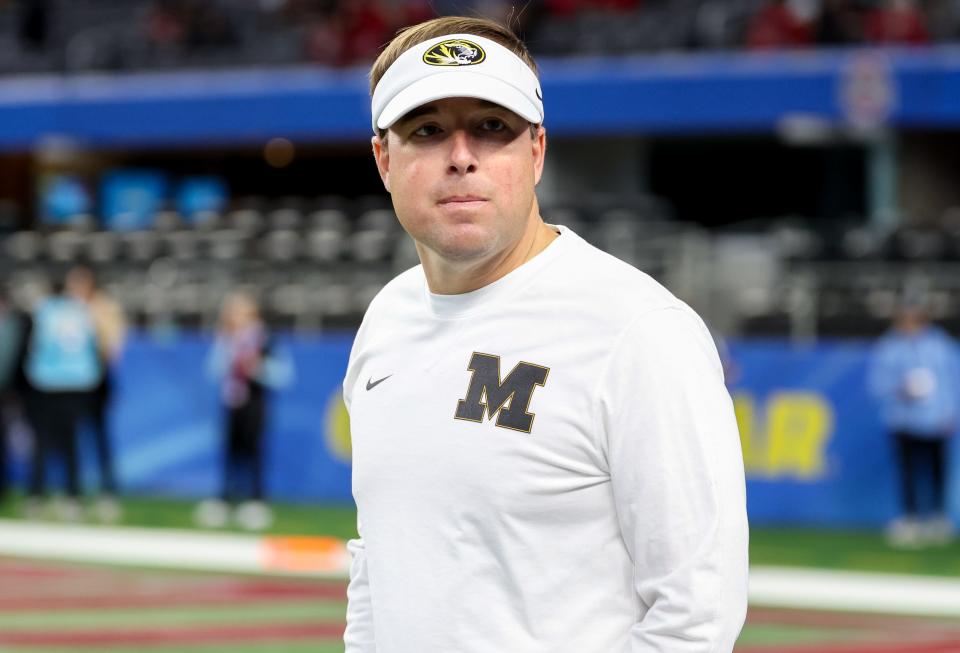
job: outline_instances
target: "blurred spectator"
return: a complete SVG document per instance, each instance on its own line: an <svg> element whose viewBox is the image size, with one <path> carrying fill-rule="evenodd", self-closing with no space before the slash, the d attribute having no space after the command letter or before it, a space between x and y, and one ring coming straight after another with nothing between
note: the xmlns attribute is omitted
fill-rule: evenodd
<svg viewBox="0 0 960 653"><path fill-rule="evenodd" d="M338 16L331 14L311 18L307 26L305 50L308 60L322 64L335 65L339 63L344 49L342 32Z"/></svg>
<svg viewBox="0 0 960 653"><path fill-rule="evenodd" d="M436 15L483 15L514 26L517 31L536 35L532 47L571 54L594 51L606 28L620 19L627 28L630 22L656 21L661 13L668 13L677 26L696 24L697 28L664 29L656 35L641 31L617 45L621 50L634 50L739 47L765 49L864 43L914 44L954 40L960 36L960 0L934 0L921 4L913 0L877 0L876 8L864 15L862 0L768 0L751 16L755 3L732 3L726 0L686 3L647 3L636 0L545 0L518 6L502 0L359 0L253 0L246 2L219 0L131 0L126 6L134 16L147 15L140 27L147 57L142 62L172 66L215 64L286 63L299 59L334 66L372 60L389 37L400 28ZM94 28L88 11L71 3L53 3L48 0L19 0L17 26L22 49L54 52L72 37ZM70 62L79 69L93 67L104 58L91 57L89 62ZM54 67L58 58L45 56L37 65ZM56 40L49 35L56 28Z"/></svg>
<svg viewBox="0 0 960 653"><path fill-rule="evenodd" d="M186 39L187 45L194 49L221 48L237 43L237 37L230 17L224 9L212 0L205 0L201 2L192 1L186 3L186 24L187 28Z"/></svg>
<svg viewBox="0 0 960 653"><path fill-rule="evenodd" d="M50 11L48 0L20 0L21 8L19 34L21 42L26 50L42 50L47 46L49 33Z"/></svg>
<svg viewBox="0 0 960 653"><path fill-rule="evenodd" d="M93 321L101 372L99 382L88 397L87 408L94 437L100 483L99 496L95 506L100 521L113 522L120 518L120 506L116 499L117 491L116 475L108 419L108 410L113 394L113 367L121 352L126 332L125 318L119 304L97 286L96 278L92 270L84 266L77 266L70 270L67 277L68 295L86 303Z"/></svg>
<svg viewBox="0 0 960 653"><path fill-rule="evenodd" d="M793 5L785 0L771 0L756 13L751 21L748 29L747 46L753 49L767 49L797 47L809 45L813 40L813 34L810 24L801 17Z"/></svg>
<svg viewBox="0 0 960 653"><path fill-rule="evenodd" d="M153 45L163 48L180 45L184 42L186 35L185 17L181 0L156 0L147 15L146 32L147 40Z"/></svg>
<svg viewBox="0 0 960 653"><path fill-rule="evenodd" d="M61 458L66 470L66 500L54 504L55 514L60 518L73 521L81 517L79 470L77 450L77 428L87 406L90 393L96 388L102 374L93 319L86 304L68 293L65 284L60 294L41 301L34 311L24 373L31 389L28 400L28 412L35 431L34 451L26 507L28 516L35 517L41 515L42 501L46 498L48 465L51 459Z"/></svg>
<svg viewBox="0 0 960 653"><path fill-rule="evenodd" d="M22 318L14 309L6 297L4 290L0 287L0 504L4 501L9 490L8 475L8 464L9 428L13 422L13 408L19 403L21 366L24 349L26 330Z"/></svg>
<svg viewBox="0 0 960 653"><path fill-rule="evenodd" d="M869 374L871 391L881 404L883 420L894 438L900 472L904 515L893 522L887 533L892 545L917 546L929 543L945 543L952 536L952 526L945 512L946 464L947 442L957 429L960 412L960 361L955 343L945 331L929 323L923 302L918 296L906 295L899 307L893 328L882 337L873 354ZM931 494L930 501L924 501L925 494Z"/></svg>
<svg viewBox="0 0 960 653"><path fill-rule="evenodd" d="M823 6L814 26L816 43L833 46L854 44L863 41L862 21L860 13L854 5L852 0L824 0Z"/></svg>
<svg viewBox="0 0 960 653"><path fill-rule="evenodd" d="M220 527L227 524L230 506L236 506L235 519L238 525L249 530L262 530L272 523L272 513L264 501L263 464L263 436L266 419L268 390L283 387L291 381L293 372L291 359L278 351L262 320L256 302L247 294L237 293L225 299L220 325L208 363L209 369L221 382L221 395L225 414L223 487L219 501L206 501L197 506L197 522L206 527Z"/></svg>
<svg viewBox="0 0 960 653"><path fill-rule="evenodd" d="M341 7L341 25L343 40L342 62L348 64L360 61L372 61L377 55L384 44L389 41L394 29L385 9L378 0L357 0L356 2L344 3Z"/></svg>
<svg viewBox="0 0 960 653"><path fill-rule="evenodd" d="M867 42L882 44L895 44L918 45L925 44L930 41L930 37L923 14L912 0L882 0L881 4L867 15L864 27L864 34Z"/></svg>

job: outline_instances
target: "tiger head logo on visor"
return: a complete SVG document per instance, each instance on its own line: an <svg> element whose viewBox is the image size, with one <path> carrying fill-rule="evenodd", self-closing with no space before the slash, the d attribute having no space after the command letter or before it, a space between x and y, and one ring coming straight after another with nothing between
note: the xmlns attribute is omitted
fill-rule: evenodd
<svg viewBox="0 0 960 653"><path fill-rule="evenodd" d="M473 42L461 39L453 39L439 42L425 52L422 59L425 64L436 66L463 66L479 64L486 58L486 54L480 46Z"/></svg>

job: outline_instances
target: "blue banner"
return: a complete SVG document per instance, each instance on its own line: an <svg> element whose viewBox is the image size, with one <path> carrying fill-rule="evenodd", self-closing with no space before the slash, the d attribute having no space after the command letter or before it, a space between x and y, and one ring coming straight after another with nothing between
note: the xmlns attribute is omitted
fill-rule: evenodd
<svg viewBox="0 0 960 653"><path fill-rule="evenodd" d="M902 128L955 128L960 122L960 47L947 45L905 49L861 48L798 50L779 52L688 53L644 56L543 59L540 64L547 113L546 124L552 135L647 133L769 132L799 121L800 128L814 121L826 127L891 125ZM0 78L0 150L29 150L48 137L68 137L87 147L138 147L245 143L257 146L278 135L295 141L364 142L370 137L369 90L366 68L331 69L307 65L295 68L213 71L188 71L118 75L84 74Z"/></svg>
<svg viewBox="0 0 960 653"><path fill-rule="evenodd" d="M864 341L822 342L810 347L797 347L781 341L759 342L731 342L730 353L736 369L730 389L737 413L747 475L748 512L753 525L882 526L900 513L899 477L892 438L881 423L878 405L869 395L865 379L872 343ZM960 484L952 482L948 495L954 518L960 518ZM951 455L952 479L960 479L956 455Z"/></svg>
<svg viewBox="0 0 960 653"><path fill-rule="evenodd" d="M899 480L892 439L881 424L878 408L866 388L866 369L872 344L865 341L833 341L800 348L781 341L736 341L729 344L734 370L730 388L739 422L747 479L748 512L753 525L790 525L878 527L899 514ZM215 495L220 490L224 439L218 383L206 374L205 365L212 341L209 335L171 333L156 335L137 334L129 341L117 371L117 386L111 420L119 477L123 492L197 498ZM341 384L353 335L284 335L276 342L290 354L296 370L296 382L272 395L265 441L266 489L274 500L351 502L349 424L341 396ZM953 450L950 501L953 516L960 521L960 461ZM89 444L85 450L87 487L96 486Z"/></svg>
<svg viewBox="0 0 960 653"><path fill-rule="evenodd" d="M212 342L210 336L172 335L165 337L134 337L128 344L117 371L117 387L111 419L120 483L125 492L187 497L218 495L222 477L224 442L224 416L219 397L219 383L207 375L205 365ZM353 334L323 336L278 336L277 347L285 349L294 360L296 380L287 388L274 392L269 403L264 453L266 490L269 498L292 501L351 501L349 427L341 396L341 385Z"/></svg>

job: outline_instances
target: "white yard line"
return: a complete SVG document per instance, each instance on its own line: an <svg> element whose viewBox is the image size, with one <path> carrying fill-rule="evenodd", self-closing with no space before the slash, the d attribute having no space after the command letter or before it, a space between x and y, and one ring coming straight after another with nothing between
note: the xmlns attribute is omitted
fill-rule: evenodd
<svg viewBox="0 0 960 653"><path fill-rule="evenodd" d="M292 550L286 538L177 530L73 525L0 520L0 555L125 565L233 572L287 574L313 576L344 576L348 567L348 554L343 543L327 541L321 551L311 548L311 538L303 538Z"/></svg>
<svg viewBox="0 0 960 653"><path fill-rule="evenodd" d="M314 547L314 538L283 538L176 530L76 525L0 520L0 555L125 565L232 572L284 574L307 576L345 577L349 564L349 556L343 542L328 539ZM960 579L893 574L776 567L752 567L750 574L749 602L755 606L938 616L960 616Z"/></svg>
<svg viewBox="0 0 960 653"><path fill-rule="evenodd" d="M960 579L897 574L842 571L801 568L753 567L750 573L749 601L753 606L833 610L931 616L960 616Z"/></svg>

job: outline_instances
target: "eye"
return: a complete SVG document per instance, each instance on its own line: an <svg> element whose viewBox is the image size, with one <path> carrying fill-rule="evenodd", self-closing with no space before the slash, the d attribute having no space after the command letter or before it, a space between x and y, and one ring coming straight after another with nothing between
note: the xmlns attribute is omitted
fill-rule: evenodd
<svg viewBox="0 0 960 653"><path fill-rule="evenodd" d="M506 123L502 120L498 118L488 118L482 122L480 126L482 130L495 132L504 131L507 127Z"/></svg>
<svg viewBox="0 0 960 653"><path fill-rule="evenodd" d="M415 129L412 133L414 136L423 137L427 137L432 136L437 134L440 130L438 126L434 124L424 124Z"/></svg>

